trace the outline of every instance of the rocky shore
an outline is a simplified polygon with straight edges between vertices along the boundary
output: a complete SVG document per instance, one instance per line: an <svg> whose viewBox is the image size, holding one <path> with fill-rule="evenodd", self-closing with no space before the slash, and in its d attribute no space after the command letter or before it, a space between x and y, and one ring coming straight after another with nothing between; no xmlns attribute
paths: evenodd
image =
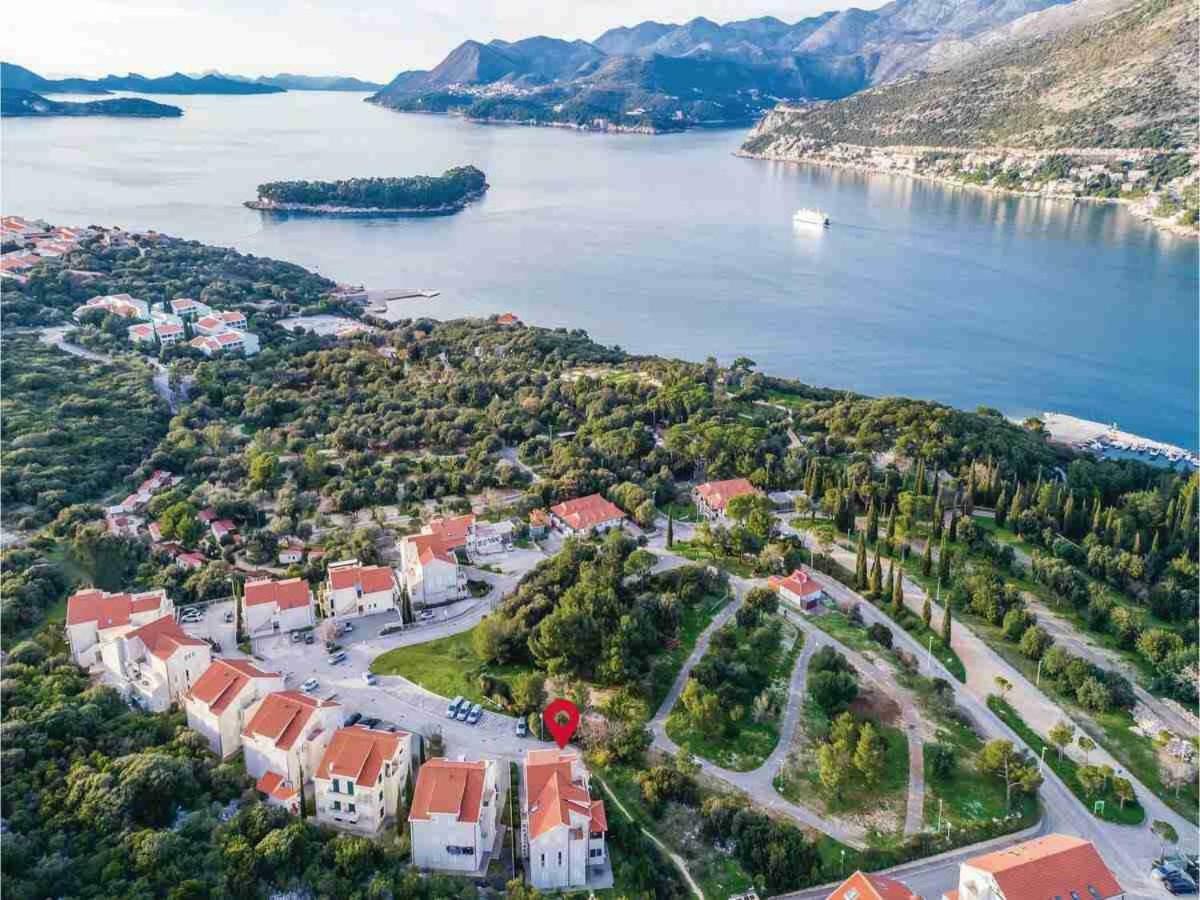
<svg viewBox="0 0 1200 900"><path fill-rule="evenodd" d="M282 215L320 216L342 218L409 217L428 217L450 215L459 212L472 202L481 198L487 189L486 184L483 189L464 196L461 200L436 206L403 208L361 207L281 202L260 198L250 201L245 201L243 205L250 209Z"/></svg>

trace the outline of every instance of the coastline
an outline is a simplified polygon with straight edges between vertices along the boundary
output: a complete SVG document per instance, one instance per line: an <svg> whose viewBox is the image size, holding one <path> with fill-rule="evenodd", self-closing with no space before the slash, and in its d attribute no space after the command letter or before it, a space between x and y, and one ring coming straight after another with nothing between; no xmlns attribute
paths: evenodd
<svg viewBox="0 0 1200 900"><path fill-rule="evenodd" d="M1152 465L1166 465L1176 469L1182 464L1194 470L1200 467L1200 453L1175 445L1120 430L1115 423L1105 424L1057 412L1045 412L1040 416L1052 442L1103 458L1134 458Z"/></svg>
<svg viewBox="0 0 1200 900"><path fill-rule="evenodd" d="M250 201L244 201L243 205L250 209L283 216L290 215L341 218L404 217L428 217L449 215L462 211L468 204L481 198L487 190L486 184L482 190L469 194L458 201L434 207L391 208L369 207L355 207L279 202L260 198Z"/></svg>

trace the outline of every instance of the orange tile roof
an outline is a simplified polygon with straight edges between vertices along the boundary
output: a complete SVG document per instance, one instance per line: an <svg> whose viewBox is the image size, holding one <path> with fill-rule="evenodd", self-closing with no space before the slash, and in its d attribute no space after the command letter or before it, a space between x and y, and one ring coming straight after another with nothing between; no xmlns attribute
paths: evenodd
<svg viewBox="0 0 1200 900"><path fill-rule="evenodd" d="M245 736L261 736L272 740L278 749L289 751L304 730L314 711L319 708L335 707L340 704L327 700L323 701L298 691L280 691L267 694L241 733Z"/></svg>
<svg viewBox="0 0 1200 900"><path fill-rule="evenodd" d="M160 608L165 597L165 591L161 590L132 595L128 593L108 593L96 588L89 588L77 592L68 599L67 625L74 625L95 621L100 629L129 624L132 613L153 611Z"/></svg>
<svg viewBox="0 0 1200 900"><path fill-rule="evenodd" d="M339 590L361 586L364 593L369 593L390 590L395 586L395 577L391 568L386 566L365 566L331 565L328 569L328 576L331 587L335 590Z"/></svg>
<svg viewBox="0 0 1200 900"><path fill-rule="evenodd" d="M1073 891L1082 898L1092 898L1089 887L1094 888L1101 898L1109 898L1124 891L1091 842L1070 835L1050 834L1005 849L967 860L964 864L988 872L992 875L1006 900L1043 900L1047 897L1069 897Z"/></svg>
<svg viewBox="0 0 1200 900"><path fill-rule="evenodd" d="M772 576L767 580L770 587L777 590L783 588L798 596L803 597L823 590L822 586L806 572L798 568L786 577Z"/></svg>
<svg viewBox="0 0 1200 900"><path fill-rule="evenodd" d="M289 800L297 795L297 789L284 779L284 775L268 770L256 783L256 790L267 795L283 801Z"/></svg>
<svg viewBox="0 0 1200 900"><path fill-rule="evenodd" d="M423 565L427 565L435 558L451 563L457 562L450 549L446 545L441 535L435 534L419 534L409 536L405 538L415 549L417 557Z"/></svg>
<svg viewBox="0 0 1200 900"><path fill-rule="evenodd" d="M919 895L914 894L908 887L898 880L881 875L867 874L857 870L828 896L827 900L856 900L861 897L865 900L920 900Z"/></svg>
<svg viewBox="0 0 1200 900"><path fill-rule="evenodd" d="M311 594L307 580L297 577L280 581L276 581L269 579L247 582L244 589L244 600L247 606L274 603L281 609L290 609L307 607L310 603Z"/></svg>
<svg viewBox="0 0 1200 900"><path fill-rule="evenodd" d="M529 521L531 525L544 526L548 524L549 520L548 511L538 508L530 511L529 516Z"/></svg>
<svg viewBox="0 0 1200 900"><path fill-rule="evenodd" d="M586 530L609 520L623 518L624 514L618 507L598 494L594 494L566 501L551 507L551 512L574 530L579 531Z"/></svg>
<svg viewBox="0 0 1200 900"><path fill-rule="evenodd" d="M506 312L506 313L499 315L496 320L497 324L504 325L511 325L520 323L521 320L514 314L510 312Z"/></svg>
<svg viewBox="0 0 1200 900"><path fill-rule="evenodd" d="M132 631L125 638L129 640L138 638L150 653L161 659L168 659L180 648L186 646L208 647L204 641L188 636L177 623L172 615L167 614Z"/></svg>
<svg viewBox="0 0 1200 900"><path fill-rule="evenodd" d="M583 785L571 781L572 762L578 757L575 753L552 750L538 750L527 752L525 764L526 793L531 837L535 838L560 825L570 826L570 811L589 817L591 831L606 831L606 817L603 801L593 801Z"/></svg>
<svg viewBox="0 0 1200 900"><path fill-rule="evenodd" d="M737 478L713 482L708 482L698 485L695 490L703 497L710 507L720 510L724 510L729 500L742 495L759 493L755 487L745 478Z"/></svg>
<svg viewBox="0 0 1200 900"><path fill-rule="evenodd" d="M353 778L358 786L367 787L375 785L385 761L393 759L398 752L402 741L409 736L406 732L383 732L356 725L336 731L318 766L316 777L323 779L338 777Z"/></svg>
<svg viewBox="0 0 1200 900"><path fill-rule="evenodd" d="M449 549L455 549L466 546L469 529L474 525L476 518L473 513L451 518L435 518L428 523L429 534L439 536L442 540L443 546Z"/></svg>
<svg viewBox="0 0 1200 900"><path fill-rule="evenodd" d="M486 776L487 764L483 762L452 761L441 758L433 758L420 767L414 790L410 820L429 820L431 813L454 814L459 822L478 822Z"/></svg>
<svg viewBox="0 0 1200 900"><path fill-rule="evenodd" d="M186 696L204 703L211 712L218 715L230 705L253 679L279 677L278 673L263 671L245 660L217 659L209 666L192 687Z"/></svg>

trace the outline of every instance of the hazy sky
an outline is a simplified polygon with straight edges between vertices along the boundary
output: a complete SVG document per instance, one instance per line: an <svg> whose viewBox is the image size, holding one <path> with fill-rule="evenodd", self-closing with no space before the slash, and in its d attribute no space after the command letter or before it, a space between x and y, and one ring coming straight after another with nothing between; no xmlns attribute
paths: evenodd
<svg viewBox="0 0 1200 900"><path fill-rule="evenodd" d="M884 0L741 0L573 0L568 3L526 0L503 3L496 0L404 0L394 3L279 2L218 0L65 0L49 5L19 1L6 4L0 36L0 57L46 75L98 75L134 71L150 75L218 69L243 75L272 74L282 71L316 74L347 74L385 82L404 69L432 67L457 43L468 38L513 40L537 34L592 40L608 28L647 20L682 22L700 14L719 22L770 14L789 22L830 9L848 6L878 7Z"/></svg>

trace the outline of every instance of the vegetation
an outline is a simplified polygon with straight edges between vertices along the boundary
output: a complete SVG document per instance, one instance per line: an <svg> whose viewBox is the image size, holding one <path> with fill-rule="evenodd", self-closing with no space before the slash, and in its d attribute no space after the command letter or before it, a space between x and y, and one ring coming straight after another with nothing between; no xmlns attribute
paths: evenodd
<svg viewBox="0 0 1200 900"><path fill-rule="evenodd" d="M444 208L460 208L468 201L481 195L487 188L485 173L472 166L450 168L440 176L417 176L398 178L361 178L333 181L286 181L265 183L258 186L257 191L260 200L280 204L297 204L359 209L400 210L436 210Z"/></svg>

